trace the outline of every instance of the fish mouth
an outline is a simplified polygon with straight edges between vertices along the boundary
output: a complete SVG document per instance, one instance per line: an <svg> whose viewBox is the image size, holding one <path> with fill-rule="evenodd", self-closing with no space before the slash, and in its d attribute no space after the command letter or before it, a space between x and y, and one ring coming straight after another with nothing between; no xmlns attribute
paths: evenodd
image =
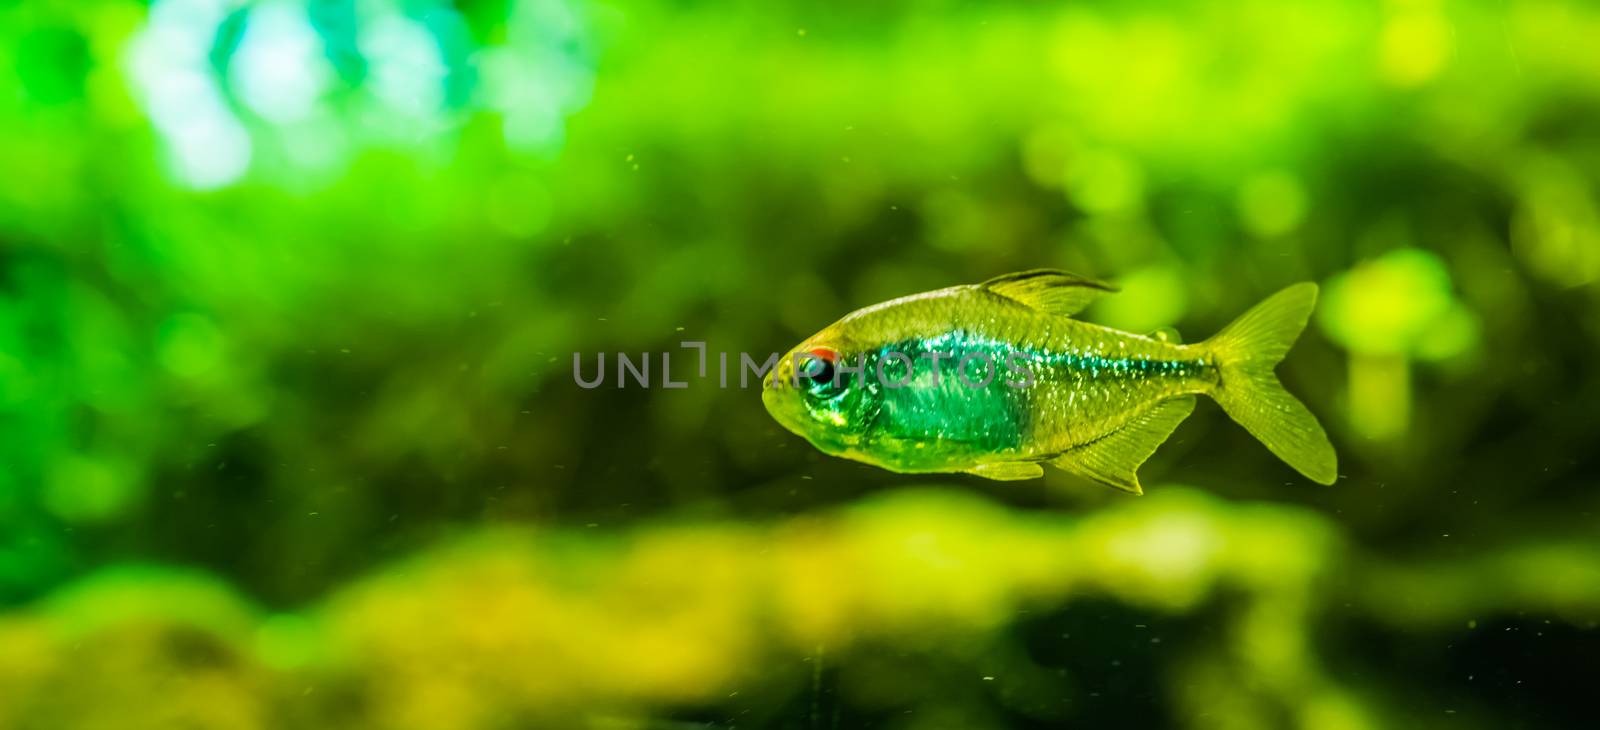
<svg viewBox="0 0 1600 730"><path fill-rule="evenodd" d="M787 431L803 439L819 451L830 456L850 458L861 461L866 461L865 457L857 455L858 438L833 432L812 418L805 410L783 402L783 396L791 394L778 390L770 389L763 392L763 402L772 418Z"/></svg>
<svg viewBox="0 0 1600 730"><path fill-rule="evenodd" d="M787 430L801 436L805 435L793 413L795 404L791 402L795 395L791 393L783 378L776 378L776 370L767 375L763 385L761 396L765 408L771 417Z"/></svg>
<svg viewBox="0 0 1600 730"><path fill-rule="evenodd" d="M841 455L850 448L849 439L843 439L829 432L813 419L806 407L800 400L800 394L778 370L768 374L761 396L765 408L773 419L786 430L804 439L823 453L836 456Z"/></svg>

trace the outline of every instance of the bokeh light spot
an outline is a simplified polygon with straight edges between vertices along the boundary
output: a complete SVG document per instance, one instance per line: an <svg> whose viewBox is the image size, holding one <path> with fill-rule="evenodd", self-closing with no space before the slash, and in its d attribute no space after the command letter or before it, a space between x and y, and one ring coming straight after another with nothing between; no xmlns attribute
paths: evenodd
<svg viewBox="0 0 1600 730"><path fill-rule="evenodd" d="M1135 160L1108 150L1082 150L1067 162L1065 177L1069 198L1085 210L1096 213L1110 213L1133 209L1141 203L1144 190L1143 175Z"/></svg>
<svg viewBox="0 0 1600 730"><path fill-rule="evenodd" d="M233 89L246 106L265 119L280 123L304 119L315 111L333 76L333 72L324 54L323 46L302 6L289 0L277 0L256 7L250 12L243 36L231 59L230 74Z"/></svg>
<svg viewBox="0 0 1600 730"><path fill-rule="evenodd" d="M1097 300L1091 309L1093 319L1109 326L1132 332L1147 333L1172 326L1182 318L1187 310L1189 285L1180 266L1158 265L1139 269L1115 279L1121 290L1117 295L1103 297Z"/></svg>
<svg viewBox="0 0 1600 730"><path fill-rule="evenodd" d="M1430 352L1436 358L1459 354L1472 342L1465 333L1474 330L1458 322L1450 323L1453 317L1471 318L1471 313L1454 314L1453 310L1461 306L1452 296L1450 275L1442 260L1432 253L1418 249L1400 249L1361 265L1327 283L1323 303L1318 310L1319 323L1330 337L1349 349L1376 354L1413 354L1426 337L1442 324L1454 332L1451 336L1435 341Z"/></svg>
<svg viewBox="0 0 1600 730"><path fill-rule="evenodd" d="M139 494L127 464L118 460L74 454L62 458L57 462L44 491L43 498L49 509L63 519L73 522L99 522L118 516L132 499Z"/></svg>
<svg viewBox="0 0 1600 730"><path fill-rule="evenodd" d="M225 103L210 57L218 30L234 6L225 0L161 0L152 7L148 23L130 42L126 56L131 78L142 103L166 145L169 170L178 183L200 190L220 188L238 180L249 168L252 146L249 134Z"/></svg>
<svg viewBox="0 0 1600 730"><path fill-rule="evenodd" d="M1306 195L1300 182L1292 175L1279 171L1260 173L1248 179L1239 191L1238 204L1240 216L1247 230L1259 236L1266 237L1281 235L1295 229L1301 223L1306 211Z"/></svg>
<svg viewBox="0 0 1600 730"><path fill-rule="evenodd" d="M442 58L439 42L425 25L390 9L365 17L359 38L359 48L369 67L365 87L381 104L387 113L397 114L418 126L421 131L430 131L439 123L445 100L445 80L448 70Z"/></svg>
<svg viewBox="0 0 1600 730"><path fill-rule="evenodd" d="M202 378L212 373L221 363L223 346L221 333L209 319L196 314L184 314L171 317L163 329L160 342L160 360L168 371L182 378L195 379Z"/></svg>
<svg viewBox="0 0 1600 730"><path fill-rule="evenodd" d="M1451 51L1451 29L1447 20L1441 16L1430 0L1408 0L1394 4L1396 8L1384 26L1381 38L1381 68L1384 78L1394 85L1405 87L1423 84L1433 79L1444 67Z"/></svg>

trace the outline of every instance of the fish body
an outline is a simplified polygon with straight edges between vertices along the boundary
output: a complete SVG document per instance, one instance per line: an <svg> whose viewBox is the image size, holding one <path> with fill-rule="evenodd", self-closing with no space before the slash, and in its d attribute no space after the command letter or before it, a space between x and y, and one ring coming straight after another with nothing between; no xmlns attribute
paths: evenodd
<svg viewBox="0 0 1600 730"><path fill-rule="evenodd" d="M1273 296L1211 340L1191 345L1111 329L1073 319L1073 315L1114 287L1065 272L1037 270L1003 276L978 285L960 286L904 297L856 311L799 344L782 359L764 382L763 401L776 420L825 452L905 473L966 472L998 480L1040 477L1047 463L1126 491L1140 492L1135 470L1192 410L1195 395L1209 395L1288 463L1318 482L1332 483L1336 458L1315 418L1279 384L1272 370L1303 328L1315 300L1315 285L1301 283Z"/></svg>

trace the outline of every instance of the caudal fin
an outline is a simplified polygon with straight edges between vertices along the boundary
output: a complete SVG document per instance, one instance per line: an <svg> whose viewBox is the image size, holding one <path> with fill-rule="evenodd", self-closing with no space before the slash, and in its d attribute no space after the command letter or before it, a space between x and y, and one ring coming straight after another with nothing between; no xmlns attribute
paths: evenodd
<svg viewBox="0 0 1600 730"><path fill-rule="evenodd" d="M1337 457L1327 437L1314 415L1281 385L1274 371L1305 327L1317 297L1317 285L1307 282L1288 287L1252 308L1205 343L1219 364L1220 384L1212 394L1227 414L1290 466L1314 481L1331 485L1337 477Z"/></svg>

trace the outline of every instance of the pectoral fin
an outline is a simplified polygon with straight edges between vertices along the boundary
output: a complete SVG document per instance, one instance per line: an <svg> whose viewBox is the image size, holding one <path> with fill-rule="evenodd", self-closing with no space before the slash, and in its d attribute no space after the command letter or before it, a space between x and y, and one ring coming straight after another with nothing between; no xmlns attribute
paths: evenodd
<svg viewBox="0 0 1600 730"><path fill-rule="evenodd" d="M1118 290L1110 284L1062 271L1046 269L1037 269L1004 275L981 283L980 287L1043 312L1069 317L1078 313L1099 297Z"/></svg>
<svg viewBox="0 0 1600 730"><path fill-rule="evenodd" d="M994 480L1007 481L1033 479L1043 476L1043 469L1036 462L1002 462L982 464L969 469L967 473Z"/></svg>
<svg viewBox="0 0 1600 730"><path fill-rule="evenodd" d="M1171 434L1180 423L1192 412L1195 400L1193 396L1182 396L1161 403L1107 436L1085 445L1066 451L1051 461L1053 465L1080 476L1135 494L1143 494L1135 471Z"/></svg>

